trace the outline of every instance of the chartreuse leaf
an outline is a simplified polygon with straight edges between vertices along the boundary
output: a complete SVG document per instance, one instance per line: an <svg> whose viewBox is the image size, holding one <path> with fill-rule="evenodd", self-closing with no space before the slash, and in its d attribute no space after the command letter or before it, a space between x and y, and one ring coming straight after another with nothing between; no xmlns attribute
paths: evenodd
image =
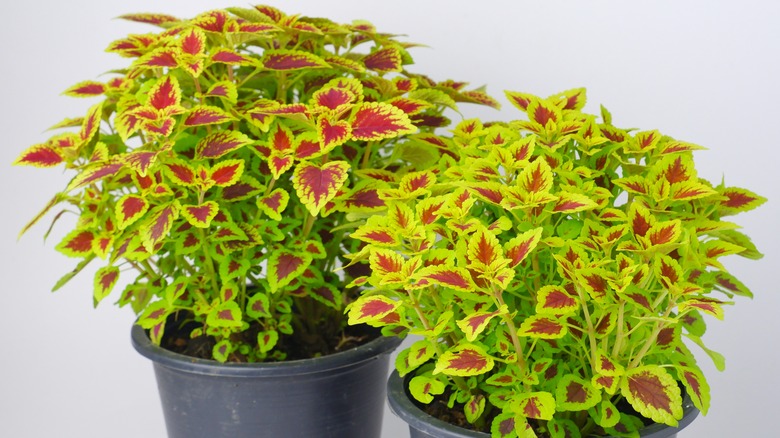
<svg viewBox="0 0 780 438"><path fill-rule="evenodd" d="M331 161L322 165L318 165L304 161L297 166L293 174L293 185L299 198L306 208L313 216L317 216L326 203L334 198L343 185L346 180L350 165L345 161Z"/></svg>
<svg viewBox="0 0 780 438"><path fill-rule="evenodd" d="M471 395L464 405L464 413L468 422L473 423L481 416L484 411L486 402L484 395L480 394Z"/></svg>
<svg viewBox="0 0 780 438"><path fill-rule="evenodd" d="M382 295L378 295L368 296L364 295L357 299L350 305L348 313L348 323L351 325L365 323L371 323L379 321L396 310L400 303Z"/></svg>
<svg viewBox="0 0 780 438"><path fill-rule="evenodd" d="M239 131L218 131L201 139L196 146L195 153L197 159L214 159L219 158L253 142L246 134Z"/></svg>
<svg viewBox="0 0 780 438"><path fill-rule="evenodd" d="M749 190L743 188L731 187L725 188L719 186L716 190L723 198L720 202L721 210L724 215L731 215L751 210L761 205L766 202L766 198L760 196Z"/></svg>
<svg viewBox="0 0 780 438"><path fill-rule="evenodd" d="M69 257L85 257L89 255L93 252L93 242L95 238L95 234L90 230L83 230L77 229L72 231L67 235L63 239L55 248L60 252Z"/></svg>
<svg viewBox="0 0 780 438"><path fill-rule="evenodd" d="M725 358L722 354L708 348L704 344L700 337L692 334L685 334L686 337L692 341L702 349L710 358L718 371L725 371Z"/></svg>
<svg viewBox="0 0 780 438"><path fill-rule="evenodd" d="M141 236L143 244L147 251L154 252L156 245L166 238L172 227L173 223L178 217L180 208L176 203L172 203L158 207L150 213L150 215L141 226Z"/></svg>
<svg viewBox="0 0 780 438"><path fill-rule="evenodd" d="M613 403L607 397L599 403L594 419L598 425L605 429L613 427L619 422L621 416L620 413Z"/></svg>
<svg viewBox="0 0 780 438"><path fill-rule="evenodd" d="M233 350L233 346L231 342L227 339L223 339L214 346L212 350L212 355L215 360L222 363L226 362L229 356Z"/></svg>
<svg viewBox="0 0 780 438"><path fill-rule="evenodd" d="M243 173L245 161L237 159L233 159L231 160L223 160L214 165L210 170L208 177L209 182L216 186L225 187L235 184L240 178Z"/></svg>
<svg viewBox="0 0 780 438"><path fill-rule="evenodd" d="M427 404L433 401L435 395L442 394L447 386L443 382L435 378L424 375L412 377L409 383L409 390L412 396L418 401L422 403Z"/></svg>
<svg viewBox="0 0 780 438"><path fill-rule="evenodd" d="M581 438L580 430L572 420L554 418L547 423L547 427L551 438Z"/></svg>
<svg viewBox="0 0 780 438"><path fill-rule="evenodd" d="M268 297L264 293L260 292L251 296L248 301L246 307L246 314L250 317L259 319L271 316Z"/></svg>
<svg viewBox="0 0 780 438"><path fill-rule="evenodd" d="M281 221L281 214L287 206L289 199L289 195L287 191L281 188L276 188L267 195L257 198L257 206L270 218L277 221Z"/></svg>
<svg viewBox="0 0 780 438"><path fill-rule="evenodd" d="M621 393L637 412L657 423L663 423L673 427L677 426L678 420L682 418L682 398L680 389L674 378L662 367L649 365L627 370L620 384Z"/></svg>
<svg viewBox="0 0 780 438"><path fill-rule="evenodd" d="M279 337L279 333L275 330L267 330L265 331L260 331L257 336L257 343L258 349L260 353L265 353L269 351L275 347L278 341Z"/></svg>
<svg viewBox="0 0 780 438"><path fill-rule="evenodd" d="M228 301L214 307L209 313L205 322L210 326L214 327L233 328L238 328L242 326L242 313L238 304L234 301Z"/></svg>
<svg viewBox="0 0 780 438"><path fill-rule="evenodd" d="M406 134L414 133L416 129L406 114L401 110L390 104L378 102L365 102L358 109L353 116L351 128L352 138L356 140L373 141L397 137Z"/></svg>
<svg viewBox="0 0 780 438"><path fill-rule="evenodd" d="M206 201L199 205L185 205L181 207L180 214L192 225L199 228L207 228L210 226L212 219L216 216L219 211L219 205L214 201Z"/></svg>
<svg viewBox="0 0 780 438"><path fill-rule="evenodd" d="M595 406L601 401L602 397L600 391L594 387L591 383L573 374L565 374L557 383L555 398L558 411L584 411Z"/></svg>
<svg viewBox="0 0 780 438"><path fill-rule="evenodd" d="M512 399L511 405L511 409L517 413L522 415L526 418L531 418L543 420L550 420L556 410L556 401L551 393L538 391L540 392L526 392L515 395Z"/></svg>
<svg viewBox="0 0 780 438"><path fill-rule="evenodd" d="M463 331L467 340L473 342L487 327L490 322L494 317L508 312L507 308L504 304L501 309L490 312L473 312L457 322L458 327Z"/></svg>
<svg viewBox="0 0 780 438"><path fill-rule="evenodd" d="M504 244L504 254L510 261L509 267L514 267L521 263L535 249L541 238L543 230L542 228L536 228L525 232L513 238Z"/></svg>
<svg viewBox="0 0 780 438"><path fill-rule="evenodd" d="M578 309L578 301L567 292L563 287L555 285L546 285L537 291L537 301L536 310L538 314L557 315L564 315L572 313Z"/></svg>
<svg viewBox="0 0 780 438"><path fill-rule="evenodd" d="M453 376L473 376L486 373L492 369L494 365L494 361L492 357L487 354L483 348L475 344L467 343L463 343L453 349L443 353L436 362L436 366L433 372L435 374L442 373Z"/></svg>
<svg viewBox="0 0 780 438"><path fill-rule="evenodd" d="M401 352L396 361L396 367L402 377L425 363L433 357L435 353L435 346L430 340L422 339L414 343L408 348Z"/></svg>
<svg viewBox="0 0 780 438"><path fill-rule="evenodd" d="M548 316L540 315L531 315L523 321L518 331L518 335L542 339L557 339L565 336L568 331L565 325L556 319Z"/></svg>
<svg viewBox="0 0 780 438"><path fill-rule="evenodd" d="M108 266L101 268L96 272L93 285L94 287L93 291L94 305L97 306L105 297L109 295L117 282L119 275L119 269L114 266Z"/></svg>
<svg viewBox="0 0 780 438"><path fill-rule="evenodd" d="M310 255L297 253L284 250L275 250L268 259L268 280L271 290L275 291L287 285L294 279L300 275L310 264L313 258Z"/></svg>
<svg viewBox="0 0 780 438"><path fill-rule="evenodd" d="M320 68L324 68L329 66L324 60L309 52L293 50L266 50L262 59L263 66L267 69L279 71L287 71L303 69Z"/></svg>
<svg viewBox="0 0 780 438"><path fill-rule="evenodd" d="M698 368L692 367L678 367L677 372L678 377L685 387L687 393L694 403L695 406L705 415L706 415L710 405L710 388L703 374Z"/></svg>
<svg viewBox="0 0 780 438"><path fill-rule="evenodd" d="M469 292L475 287L470 275L466 269L443 265L426 266L418 271L415 276L416 280L415 287L423 287L431 285L436 285L453 289L464 292Z"/></svg>
<svg viewBox="0 0 780 438"><path fill-rule="evenodd" d="M51 146L42 144L32 146L19 155L12 164L15 165L25 165L39 167L53 167L64 161L63 157L58 150Z"/></svg>

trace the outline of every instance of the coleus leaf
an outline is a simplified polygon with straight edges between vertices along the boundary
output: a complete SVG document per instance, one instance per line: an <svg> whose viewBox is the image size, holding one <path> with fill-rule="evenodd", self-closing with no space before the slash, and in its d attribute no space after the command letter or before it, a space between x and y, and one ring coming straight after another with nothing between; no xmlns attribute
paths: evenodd
<svg viewBox="0 0 780 438"><path fill-rule="evenodd" d="M595 406L601 401L602 397L600 391L593 387L591 383L573 374L565 374L558 382L556 388L556 397L557 409L561 411L585 411Z"/></svg>
<svg viewBox="0 0 780 438"><path fill-rule="evenodd" d="M332 284L325 284L323 285L315 286L308 288L308 296L325 305L335 310L341 311L343 299L342 295L338 289Z"/></svg>
<svg viewBox="0 0 780 438"><path fill-rule="evenodd" d="M287 285L301 274L310 264L312 260L311 256L307 254L300 254L291 252L284 250L275 250L268 259L268 279L269 285L272 291L276 291Z"/></svg>
<svg viewBox="0 0 780 438"><path fill-rule="evenodd" d="M705 415L710 407L710 388L705 378L700 370L692 367L681 367L677 369L678 377L685 387L687 393L691 398L697 408Z"/></svg>
<svg viewBox="0 0 780 438"><path fill-rule="evenodd" d="M543 315L531 315L523 321L518 331L518 335L542 339L556 339L565 336L568 332L566 325L551 317Z"/></svg>
<svg viewBox="0 0 780 438"><path fill-rule="evenodd" d="M556 410L556 400L550 392L537 391L535 392L524 392L513 397L511 404L511 409L527 418L531 418L543 420L551 420Z"/></svg>
<svg viewBox="0 0 780 438"><path fill-rule="evenodd" d="M86 80L78 83L68 88L64 93L65 95L73 97L89 97L98 96L104 94L106 90L106 85L99 82Z"/></svg>
<svg viewBox="0 0 780 438"><path fill-rule="evenodd" d="M247 302L246 309L246 313L249 317L258 319L270 317L271 316L268 296L261 292L259 292L251 296Z"/></svg>
<svg viewBox="0 0 780 438"><path fill-rule="evenodd" d="M453 289L463 292L467 292L472 291L475 287L470 275L465 269L461 268L443 265L434 265L420 269L414 277L416 280L415 287L423 287L435 285Z"/></svg>
<svg viewBox="0 0 780 438"><path fill-rule="evenodd" d="M537 298L536 310L538 314L557 315L564 315L572 313L578 309L578 301L567 292L563 287L555 285L546 285L537 291Z"/></svg>
<svg viewBox="0 0 780 438"><path fill-rule="evenodd" d="M209 183L212 183L217 186L224 187L230 186L236 183L240 178L243 173L245 161L238 159L231 159L227 160L221 160L210 169L208 176Z"/></svg>
<svg viewBox="0 0 780 438"><path fill-rule="evenodd" d="M150 106L157 110L175 110L179 112L182 94L180 86L177 79L173 76L169 75L162 78L155 83L148 92Z"/></svg>
<svg viewBox="0 0 780 438"><path fill-rule="evenodd" d="M657 423L663 423L673 427L677 426L679 419L683 416L681 391L675 379L663 368L659 366L643 366L625 371L627 372L620 385L622 394L637 412Z"/></svg>
<svg viewBox="0 0 780 438"><path fill-rule="evenodd" d="M278 342L279 338L279 333L275 330L267 330L258 332L257 339L257 348L260 353L265 353L272 350Z"/></svg>
<svg viewBox="0 0 780 438"><path fill-rule="evenodd" d="M551 166L543 159L537 159L528 166L523 169L518 178L519 187L526 193L543 193L548 192L552 187L553 179Z"/></svg>
<svg viewBox="0 0 780 438"><path fill-rule="evenodd" d="M136 22L149 24L160 25L167 23L174 23L180 21L179 19L173 16L165 14L153 13L134 13L130 14L123 14L117 18Z"/></svg>
<svg viewBox="0 0 780 438"><path fill-rule="evenodd" d="M188 113L184 121L184 126L199 126L224 123L233 119L233 117L219 107L204 105L200 105L192 108Z"/></svg>
<svg viewBox="0 0 780 438"><path fill-rule="evenodd" d="M141 196L133 194L127 194L121 198L117 203L114 210L117 221L117 226L121 231L130 225L135 222L143 216L149 208L149 204L146 199Z"/></svg>
<svg viewBox="0 0 780 438"><path fill-rule="evenodd" d="M206 322L209 326L227 328L240 328L242 325L242 315L243 315L239 306L235 301L229 301L220 304L211 309L206 318Z"/></svg>
<svg viewBox="0 0 780 438"><path fill-rule="evenodd" d="M184 55L188 55L192 57L196 57L204 53L206 45L206 36L203 31L196 27L192 27L181 33L181 37L179 41L179 48Z"/></svg>
<svg viewBox="0 0 780 438"><path fill-rule="evenodd" d="M289 155L281 155L276 153L272 153L267 162L272 175L275 179L279 179L281 176L283 174L293 166L294 162L294 157Z"/></svg>
<svg viewBox="0 0 780 438"><path fill-rule="evenodd" d="M440 355L436 363L434 374L442 373L452 376L474 376L483 374L488 372L494 367L494 359L486 353L484 349L476 344L464 343L459 345L455 348L447 351Z"/></svg>
<svg viewBox="0 0 780 438"><path fill-rule="evenodd" d="M475 312L468 315L464 318L458 321L457 324L469 342L473 342L487 327L491 320L496 316L507 313L507 309L506 306L502 306L502 308L498 310L490 312Z"/></svg>
<svg viewBox="0 0 780 438"><path fill-rule="evenodd" d="M109 295L116 284L119 277L119 269L114 266L107 266L97 270L94 280L93 286L93 302L96 307L103 299Z"/></svg>
<svg viewBox="0 0 780 438"><path fill-rule="evenodd" d="M565 192L561 192L556 194L558 198L553 208L553 213L565 213L569 214L591 209L597 207L597 203L585 195L581 194Z"/></svg>
<svg viewBox="0 0 780 438"><path fill-rule="evenodd" d="M214 201L206 201L199 205L182 205L180 212L181 216L190 224L198 228L208 228L212 221L219 211L219 205Z"/></svg>
<svg viewBox="0 0 780 438"><path fill-rule="evenodd" d="M309 52L293 50L267 50L264 54L262 61L263 66L269 70L286 71L308 68L325 68L330 66L324 60Z"/></svg>
<svg viewBox="0 0 780 438"><path fill-rule="evenodd" d="M79 137L84 145L87 143L98 133L102 116L102 101L94 106L90 107L85 117L82 122L81 129L79 133Z"/></svg>
<svg viewBox="0 0 780 438"><path fill-rule="evenodd" d="M312 102L317 106L323 109L333 111L334 113L338 113L349 107L354 102L356 95L346 88L332 87L323 87L312 94Z"/></svg>
<svg viewBox="0 0 780 438"><path fill-rule="evenodd" d="M25 165L39 167L52 167L58 165L64 161L63 157L57 149L49 145L39 144L30 147L17 157L13 164L14 165Z"/></svg>
<svg viewBox="0 0 780 438"><path fill-rule="evenodd" d="M172 204L163 205L153 210L141 226L141 236L143 245L150 253L155 251L156 245L166 238L172 227L173 223L179 215L179 208L177 204L171 203Z"/></svg>
<svg viewBox="0 0 780 438"><path fill-rule="evenodd" d="M217 63L222 63L232 65L251 65L255 63L253 59L245 56L239 53L232 50L225 49L221 49L211 55L211 61Z"/></svg>
<svg viewBox="0 0 780 438"><path fill-rule="evenodd" d="M352 118L352 138L357 140L372 141L391 138L406 134L410 134L416 131L415 127L403 111L387 103L375 102L364 102L357 110Z"/></svg>
<svg viewBox="0 0 780 438"><path fill-rule="evenodd" d="M478 227L477 231L472 234L468 242L466 255L469 262L469 268L481 272L492 272L506 265L508 261L503 255L503 249L495 235L483 227Z"/></svg>
<svg viewBox="0 0 780 438"><path fill-rule="evenodd" d="M252 143L252 140L242 132L229 130L231 131L219 131L205 137L198 142L195 152L197 159L212 159L219 158L244 146Z"/></svg>
<svg viewBox="0 0 780 438"><path fill-rule="evenodd" d="M423 375L412 377L409 383L409 392L419 403L429 404L434 400L434 396L441 394L445 391L446 385L438 379Z"/></svg>
<svg viewBox="0 0 780 438"><path fill-rule="evenodd" d="M174 184L184 186L193 186L197 183L196 170L190 163L184 160L172 160L166 164L166 173Z"/></svg>
<svg viewBox="0 0 780 438"><path fill-rule="evenodd" d="M362 226L350 234L352 238L363 241L370 244L378 246L393 247L400 243L397 231L389 227L366 224Z"/></svg>
<svg viewBox="0 0 780 438"><path fill-rule="evenodd" d="M332 200L345 183L350 165L345 161L331 161L319 166L305 161L298 164L293 174L293 185L299 198L306 208L313 216L317 216L326 203Z"/></svg>
<svg viewBox="0 0 780 438"><path fill-rule="evenodd" d="M86 230L76 229L67 234L59 244L54 248L58 251L70 257L85 257L89 255L93 252L93 242L95 238L95 234L90 230Z"/></svg>
<svg viewBox="0 0 780 438"><path fill-rule="evenodd" d="M236 86L233 82L227 81L221 81L213 84L209 88L204 95L210 97L218 97L224 99L229 102L235 104L237 101L237 90Z"/></svg>
<svg viewBox="0 0 780 438"><path fill-rule="evenodd" d="M435 355L436 349L434 344L432 344L430 340L422 339L417 341L400 353L396 360L395 364L400 376L402 377L430 360Z"/></svg>
<svg viewBox="0 0 780 438"><path fill-rule="evenodd" d="M398 308L400 303L382 295L363 295L353 302L350 306L348 312L348 323L351 325L365 323L373 323L383 320L381 319L392 313Z"/></svg>
<svg viewBox="0 0 780 438"><path fill-rule="evenodd" d="M388 46L375 51L365 56L362 60L366 68L381 72L400 72L402 69L402 56L400 50L395 46Z"/></svg>
<svg viewBox="0 0 780 438"><path fill-rule="evenodd" d="M720 302L712 299L702 299L690 298L678 304L678 308L681 313L683 313L692 309L706 313L722 321L724 317L724 311Z"/></svg>
<svg viewBox="0 0 780 438"><path fill-rule="evenodd" d="M289 199L289 195L287 191L281 188L276 188L270 194L257 198L257 206L270 218L277 221L281 221L281 214L287 206Z"/></svg>
<svg viewBox="0 0 780 438"><path fill-rule="evenodd" d="M537 228L525 232L513 238L504 244L504 254L510 260L509 267L513 268L522 262L536 247L541 238L543 230L542 228Z"/></svg>
<svg viewBox="0 0 780 438"><path fill-rule="evenodd" d="M473 423L481 416L484 411L486 403L486 399L484 395L480 394L473 394L464 404L464 413L468 422Z"/></svg>
<svg viewBox="0 0 780 438"><path fill-rule="evenodd" d="M725 198L720 203L724 215L730 215L751 210L766 202L766 198L758 195L746 189L734 187L730 187L728 188L718 188L718 193Z"/></svg>

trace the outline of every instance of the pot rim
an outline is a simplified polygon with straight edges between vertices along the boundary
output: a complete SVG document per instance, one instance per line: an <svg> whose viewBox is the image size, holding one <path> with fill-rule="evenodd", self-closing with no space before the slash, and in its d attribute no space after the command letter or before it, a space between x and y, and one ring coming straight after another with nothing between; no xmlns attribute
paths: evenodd
<svg viewBox="0 0 780 438"><path fill-rule="evenodd" d="M372 360L376 360L379 356L390 353L400 345L402 338L380 336L360 346L341 352L315 358L268 363L221 363L214 360L197 358L173 352L153 344L149 338L147 332L137 324L133 324L131 331L131 341L133 346L139 354L153 361L155 365L159 365L184 372L196 374L216 376L249 377L277 377L321 373L351 366Z"/></svg>
<svg viewBox="0 0 780 438"><path fill-rule="evenodd" d="M412 427L424 433L441 438L487 438L491 434L461 428L429 415L423 411L413 402L407 391L406 381L411 375L404 378L400 377L398 371L394 370L388 379L387 390L388 401L392 412ZM647 426L640 431L642 437L652 438L656 434L662 431L674 433L686 427L697 417L700 411L696 408L689 396L685 394L683 398L683 417L679 420L677 428L658 423ZM660 436L671 436L669 435L657 435Z"/></svg>

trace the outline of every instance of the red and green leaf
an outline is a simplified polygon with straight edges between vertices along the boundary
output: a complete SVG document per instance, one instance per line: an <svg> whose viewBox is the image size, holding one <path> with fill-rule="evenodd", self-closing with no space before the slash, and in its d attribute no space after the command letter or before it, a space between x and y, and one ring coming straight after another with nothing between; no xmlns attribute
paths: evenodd
<svg viewBox="0 0 780 438"><path fill-rule="evenodd" d="M425 287L433 285L449 288L459 291L466 292L472 291L475 287L470 275L466 269L443 265L436 265L432 266L428 266L419 270L415 276L416 282L415 287Z"/></svg>
<svg viewBox="0 0 780 438"><path fill-rule="evenodd" d="M710 405L710 388L704 376L699 369L688 367L682 367L677 369L678 378L683 384L686 390L687 395L690 396L696 407L705 415L706 415Z"/></svg>
<svg viewBox="0 0 780 438"><path fill-rule="evenodd" d="M117 226L121 231L135 222L143 216L149 208L149 204L146 199L141 196L133 194L127 194L118 201L115 207L115 216L117 220Z"/></svg>
<svg viewBox="0 0 780 438"><path fill-rule="evenodd" d="M578 309L578 301L567 292L564 287L553 285L547 285L538 290L536 300L537 300L536 309L537 313L551 315L564 315L572 313Z"/></svg>
<svg viewBox="0 0 780 438"><path fill-rule="evenodd" d="M556 401L551 393L538 391L536 392L524 392L513 397L512 406L513 411L521 414L526 418L530 418L542 420L551 420L556 410Z"/></svg>
<svg viewBox="0 0 780 438"><path fill-rule="evenodd" d="M231 186L237 182L243 174L245 161L239 159L221 160L210 169L208 178L209 182L217 186L224 187Z"/></svg>
<svg viewBox="0 0 780 438"><path fill-rule="evenodd" d="M298 196L307 209L313 216L317 216L322 208L330 201L334 198L343 185L347 178L347 173L351 166L345 161L331 161L321 165L316 165L312 163L304 161L297 166L293 174L293 185Z"/></svg>
<svg viewBox="0 0 780 438"><path fill-rule="evenodd" d="M537 228L525 232L513 238L504 244L504 255L510 260L509 267L515 267L525 260L528 255L535 249L541 238L543 230L542 228Z"/></svg>
<svg viewBox="0 0 780 438"><path fill-rule="evenodd" d="M558 382L556 389L556 397L557 409L561 411L585 411L595 406L601 401L602 397L600 391L589 382L573 374L565 374Z"/></svg>
<svg viewBox="0 0 780 438"><path fill-rule="evenodd" d="M233 119L233 117L219 107L205 105L201 105L192 108L188 113L184 121L184 126L199 126L224 123Z"/></svg>
<svg viewBox="0 0 780 438"><path fill-rule="evenodd" d="M206 201L199 205L185 205L181 207L180 214L190 224L198 228L208 228L212 221L219 211L219 205L214 201Z"/></svg>
<svg viewBox="0 0 780 438"><path fill-rule="evenodd" d="M350 305L348 312L348 321L350 325L365 323L374 323L380 321L386 316L394 312L399 307L399 302L391 300L391 299L382 295L364 295L359 298Z"/></svg>
<svg viewBox="0 0 780 438"><path fill-rule="evenodd" d="M328 151L344 143L351 138L352 132L352 128L348 122L344 121L339 121L332 123L327 117L323 116L318 119L317 129L322 151Z"/></svg>
<svg viewBox="0 0 780 438"><path fill-rule="evenodd" d="M212 327L231 328L240 328L242 325L242 315L243 315L239 306L235 301L229 301L220 304L212 309L207 316L206 321L207 324Z"/></svg>
<svg viewBox="0 0 780 438"><path fill-rule="evenodd" d="M490 312L475 312L468 315L464 318L456 322L458 326L464 334L466 339L470 342L472 342L486 329L490 322L494 317L507 312L506 306L501 309Z"/></svg>
<svg viewBox="0 0 780 438"><path fill-rule="evenodd" d="M682 418L682 400L680 388L674 378L663 368L659 366L644 366L628 370L620 385L622 394L637 412L657 423L663 423L673 427L677 426L678 420Z"/></svg>
<svg viewBox="0 0 780 438"><path fill-rule="evenodd" d="M272 291L276 291L285 286L298 277L310 264L312 260L311 256L307 254L300 254L282 250L277 250L272 253L268 260L268 281Z"/></svg>
<svg viewBox="0 0 780 438"><path fill-rule="evenodd" d="M85 257L93 252L93 242L95 238L95 234L89 230L81 230L77 229L70 232L56 247L58 251L70 257Z"/></svg>
<svg viewBox="0 0 780 438"><path fill-rule="evenodd" d="M518 331L518 335L541 339L556 339L565 336L568 331L565 325L556 319L543 315L531 315L523 321Z"/></svg>
<svg viewBox="0 0 780 438"><path fill-rule="evenodd" d="M719 188L718 193L725 198L719 202L725 214L734 214L751 210L766 202L766 198L760 196L746 189L734 187L727 188Z"/></svg>
<svg viewBox="0 0 780 438"><path fill-rule="evenodd" d="M330 67L324 60L309 52L293 50L266 50L262 59L262 64L266 69L280 71L288 71L302 69Z"/></svg>
<svg viewBox="0 0 780 438"><path fill-rule="evenodd" d="M41 144L39 145L34 145L23 152L13 163L13 165L25 165L37 167L52 167L58 165L64 161L63 157L57 149L48 145Z"/></svg>
<svg viewBox="0 0 780 438"><path fill-rule="evenodd" d="M68 88L64 93L65 95L73 97L89 97L98 96L104 94L106 90L106 85L99 82L86 80L78 83Z"/></svg>
<svg viewBox="0 0 780 438"><path fill-rule="evenodd" d="M442 373L452 376L474 376L484 374L493 369L494 363L494 359L489 355L485 351L482 347L474 344L465 343L458 346L454 350L449 350L440 355L434 370L434 374Z"/></svg>
<svg viewBox="0 0 780 438"><path fill-rule="evenodd" d="M359 107L352 118L352 138L357 140L372 141L396 137L401 135L414 133L416 129L405 113L401 110L387 103L375 102L366 102Z"/></svg>
<svg viewBox="0 0 780 438"><path fill-rule="evenodd" d="M277 188L267 195L258 198L257 205L267 216L276 221L281 221L281 214L287 206L289 199L289 195L287 191L281 188Z"/></svg>
<svg viewBox="0 0 780 438"><path fill-rule="evenodd" d="M103 103L101 102L91 107L82 122L81 129L79 133L79 137L84 144L88 143L99 131L102 115L102 107Z"/></svg>
<svg viewBox="0 0 780 438"><path fill-rule="evenodd" d="M251 139L243 133L238 131L219 131L207 136L199 141L196 147L196 158L201 159L212 159L219 158L242 147L252 143Z"/></svg>
<svg viewBox="0 0 780 438"><path fill-rule="evenodd" d="M363 58L363 62L366 68L381 72L400 72L402 69L402 56L400 50L394 46L388 46L373 52Z"/></svg>
<svg viewBox="0 0 780 438"><path fill-rule="evenodd" d="M446 385L440 380L423 375L412 377L409 383L409 392L419 403L429 404L434 400L434 396L441 394L445 391Z"/></svg>
<svg viewBox="0 0 780 438"><path fill-rule="evenodd" d="M140 227L142 242L147 251L154 252L156 246L166 238L172 227L173 223L179 215L179 207L175 204L166 204L152 211L148 217Z"/></svg>
<svg viewBox="0 0 780 438"><path fill-rule="evenodd" d="M94 305L96 306L106 297L110 294L117 282L119 277L119 269L114 266L107 266L97 270L93 284L93 293Z"/></svg>

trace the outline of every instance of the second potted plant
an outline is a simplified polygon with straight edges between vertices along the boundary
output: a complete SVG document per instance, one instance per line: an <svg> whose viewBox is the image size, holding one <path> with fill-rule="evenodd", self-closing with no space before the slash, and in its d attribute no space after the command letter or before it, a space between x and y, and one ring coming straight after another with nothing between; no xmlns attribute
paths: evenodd
<svg viewBox="0 0 780 438"><path fill-rule="evenodd" d="M728 217L757 207L766 200L746 189L712 184L698 177L692 154L699 146L670 138L655 130L637 132L616 127L609 112L602 108L601 118L584 112L585 92L580 88L544 99L525 93L507 92L507 97L528 119L487 125L475 119L460 123L451 136L439 138L441 159L427 171L408 174L399 185L379 193L388 203L386 212L368 218L352 235L366 244L351 256L353 263L368 262L372 273L354 281L367 286L361 298L349 307L350 322L381 326L387 335L407 333L422 337L398 357L391 402L409 424L414 437L640 436L671 437L700 411L706 413L711 401L707 381L684 340L705 350L721 369L722 357L708 350L702 342L707 318L723 319L724 308L736 296L752 296L747 287L727 271L719 258L735 254L756 260L762 254Z"/></svg>
<svg viewBox="0 0 780 438"><path fill-rule="evenodd" d="M95 306L113 294L139 316L132 335L135 347L154 362L170 436L256 436L256 426L273 436L379 436L388 354L400 341L377 338L370 330L347 328L343 308L357 294L357 288L344 288L360 271L332 272L355 244L345 238L346 215L373 211L384 206L376 190L396 177L382 163L390 156L405 157L413 168L427 166L436 155L427 135L449 121L441 114L459 101L496 105L485 93L451 81L438 83L407 71L409 46L363 22L340 24L327 19L288 15L270 6L209 11L187 21L162 14L131 14L122 18L158 26L157 33L132 34L110 44L108 50L129 60L105 82L84 81L65 91L70 96L101 98L83 117L62 120L55 128L76 128L25 150L14 164L44 167L64 166L76 176L22 232L49 212L75 210L79 218L56 249L80 262L54 287L58 289L90 264L100 264L93 281ZM319 390L339 402L303 395L306 390Z"/></svg>

